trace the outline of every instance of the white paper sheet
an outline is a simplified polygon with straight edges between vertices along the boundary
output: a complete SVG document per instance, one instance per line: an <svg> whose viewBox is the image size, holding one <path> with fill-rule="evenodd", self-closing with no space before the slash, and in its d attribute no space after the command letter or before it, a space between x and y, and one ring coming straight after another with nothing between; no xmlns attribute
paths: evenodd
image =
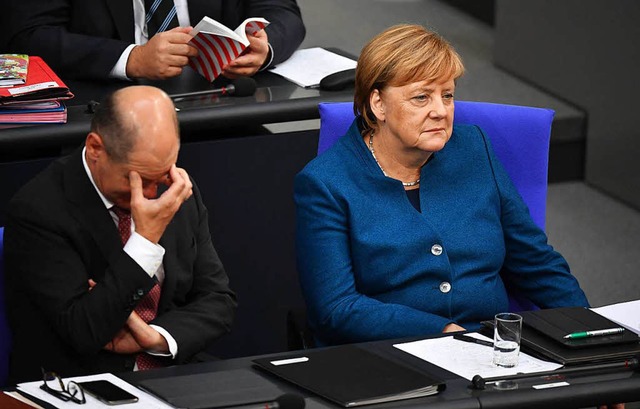
<svg viewBox="0 0 640 409"><path fill-rule="evenodd" d="M596 308L592 308L593 311L627 328L640 335L640 300L626 302L613 304Z"/></svg>
<svg viewBox="0 0 640 409"><path fill-rule="evenodd" d="M107 380L127 391L139 398L138 402L124 405L122 407L128 409L174 409L172 406L157 398L141 390L110 373L78 377L64 378L62 382L66 383L71 380L77 382L100 380ZM89 395L85 393L86 400L86 404L82 405L69 401L65 402L41 389L42 381L31 382L18 384L17 389L51 404L60 409L103 409L112 407L101 402Z"/></svg>
<svg viewBox="0 0 640 409"><path fill-rule="evenodd" d="M313 87L318 86L321 80L327 75L356 67L357 62L353 60L339 55L319 47L304 49L295 51L291 57L271 70L271 72L278 74L302 87Z"/></svg>
<svg viewBox="0 0 640 409"><path fill-rule="evenodd" d="M480 375L485 378L509 375L520 373L528 373L554 370L560 368L561 364L542 361L520 351L518 366L511 368L503 368L493 365L493 348L487 346L456 340L451 336L431 339L393 345L397 348L458 375L470 381L476 375ZM493 340L477 333L471 333L465 335L494 342Z"/></svg>

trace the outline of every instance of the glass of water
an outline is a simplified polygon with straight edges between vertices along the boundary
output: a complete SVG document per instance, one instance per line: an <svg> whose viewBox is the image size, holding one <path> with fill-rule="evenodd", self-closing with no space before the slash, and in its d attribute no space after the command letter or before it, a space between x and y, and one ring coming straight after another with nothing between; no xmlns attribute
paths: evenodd
<svg viewBox="0 0 640 409"><path fill-rule="evenodd" d="M515 367L518 363L522 329L522 316L512 313L500 313L495 316L494 341L494 345L493 364L499 366L509 368Z"/></svg>

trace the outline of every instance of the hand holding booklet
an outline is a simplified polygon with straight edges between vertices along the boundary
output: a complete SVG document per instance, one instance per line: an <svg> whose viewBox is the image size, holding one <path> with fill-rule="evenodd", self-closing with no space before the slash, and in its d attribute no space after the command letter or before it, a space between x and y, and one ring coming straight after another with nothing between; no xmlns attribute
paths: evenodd
<svg viewBox="0 0 640 409"><path fill-rule="evenodd" d="M188 43L198 50L198 56L190 58L189 65L211 82L221 74L224 67L243 53L250 44L248 36L253 35L266 27L269 23L265 18L256 17L247 19L234 30L209 17L205 16L194 28L190 34L194 38Z"/></svg>

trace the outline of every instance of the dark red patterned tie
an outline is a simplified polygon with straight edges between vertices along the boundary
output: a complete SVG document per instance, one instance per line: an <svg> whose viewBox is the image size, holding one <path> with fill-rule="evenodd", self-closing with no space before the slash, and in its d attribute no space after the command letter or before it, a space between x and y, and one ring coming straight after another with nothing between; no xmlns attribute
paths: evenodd
<svg viewBox="0 0 640 409"><path fill-rule="evenodd" d="M135 308L134 311L147 323L153 320L157 314L158 305L161 293L161 289L157 281L152 288L139 302ZM123 247L131 236L131 216L128 210L114 206L112 209L118 218L118 230L122 241ZM139 370L144 370L161 367L163 366L158 358L145 353L139 353L136 359L136 362Z"/></svg>

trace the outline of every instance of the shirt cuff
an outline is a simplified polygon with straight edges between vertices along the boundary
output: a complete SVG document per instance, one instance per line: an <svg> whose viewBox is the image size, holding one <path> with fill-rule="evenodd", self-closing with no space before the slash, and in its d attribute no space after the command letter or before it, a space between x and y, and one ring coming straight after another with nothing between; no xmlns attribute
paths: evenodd
<svg viewBox="0 0 640 409"><path fill-rule="evenodd" d="M270 43L268 43L269 51L268 58L270 55L270 57L267 62L266 60L265 62L258 71L258 72L266 70L271 64L274 58L274 54L273 49Z"/></svg>
<svg viewBox="0 0 640 409"><path fill-rule="evenodd" d="M150 324L150 327L154 329L158 332L164 337L167 342L169 348L170 354L162 353L149 350L145 351L147 353L151 355L158 356L162 356L166 357L171 356L174 360L178 351L178 347L176 342L174 338L163 328L156 325Z"/></svg>
<svg viewBox="0 0 640 409"><path fill-rule="evenodd" d="M134 231L131 235L124 247L124 251L151 277L154 276L162 264L162 262L165 251L163 247L148 240Z"/></svg>
<svg viewBox="0 0 640 409"><path fill-rule="evenodd" d="M110 78L115 78L123 80L130 80L126 74L126 67L130 54L132 50L137 44L130 44L124 51L112 69L109 75Z"/></svg>

